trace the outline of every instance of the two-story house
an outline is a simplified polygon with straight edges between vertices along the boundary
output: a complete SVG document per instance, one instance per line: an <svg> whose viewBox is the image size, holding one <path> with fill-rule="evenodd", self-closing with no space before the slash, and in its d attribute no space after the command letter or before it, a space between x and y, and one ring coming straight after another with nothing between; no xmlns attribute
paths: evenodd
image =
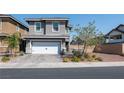
<svg viewBox="0 0 124 93"><path fill-rule="evenodd" d="M99 45L95 48L95 52L100 52L104 53L117 54L124 55L124 25L122 24L120 24L120 25L113 29L108 33L106 35L105 34L106 40L105 44Z"/></svg>
<svg viewBox="0 0 124 93"><path fill-rule="evenodd" d="M106 35L106 43L124 43L124 25L122 24L119 25L119 26L112 30L108 33Z"/></svg>
<svg viewBox="0 0 124 93"><path fill-rule="evenodd" d="M13 17L14 16L8 15L0 14L0 53L3 52L7 52L8 50L7 51L8 46L8 42L6 41L6 37L13 34L17 32L19 32L21 36L24 35L26 35L28 32L28 27Z"/></svg>
<svg viewBox="0 0 124 93"><path fill-rule="evenodd" d="M68 29L69 31L68 22L68 18L65 18L55 17L53 18L27 18L26 21L29 25L29 31L28 35L24 37L26 40L26 53L37 54L57 54L61 53L62 50L67 51L69 47L69 40Z"/></svg>

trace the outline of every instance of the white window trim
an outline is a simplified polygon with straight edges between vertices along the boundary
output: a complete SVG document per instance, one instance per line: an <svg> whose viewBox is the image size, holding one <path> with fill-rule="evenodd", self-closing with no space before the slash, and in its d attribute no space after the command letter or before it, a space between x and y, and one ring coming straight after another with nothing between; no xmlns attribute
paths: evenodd
<svg viewBox="0 0 124 93"><path fill-rule="evenodd" d="M60 32L60 22L56 21L52 22L52 32ZM56 22L58 23L58 31L55 31L53 28L53 23Z"/></svg>
<svg viewBox="0 0 124 93"><path fill-rule="evenodd" d="M112 35L110 36L110 40L122 40L123 39L123 35L121 34L117 34L117 35ZM111 39L111 36L115 36L120 35L121 35L121 39Z"/></svg>
<svg viewBox="0 0 124 93"><path fill-rule="evenodd" d="M42 32L41 27L41 22L35 22L34 24L34 28L35 32L41 32ZM40 30L38 31L36 29L36 23L40 23Z"/></svg>
<svg viewBox="0 0 124 93"><path fill-rule="evenodd" d="M20 27L18 26L16 26L16 31L19 31L20 29Z"/></svg>
<svg viewBox="0 0 124 93"><path fill-rule="evenodd" d="M2 19L0 17L0 29L2 29Z"/></svg>

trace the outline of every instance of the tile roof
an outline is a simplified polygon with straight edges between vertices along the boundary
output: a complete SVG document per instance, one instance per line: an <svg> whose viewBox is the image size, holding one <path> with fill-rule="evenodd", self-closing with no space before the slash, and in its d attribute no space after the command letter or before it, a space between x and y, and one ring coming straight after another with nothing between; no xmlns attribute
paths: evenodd
<svg viewBox="0 0 124 93"><path fill-rule="evenodd" d="M24 19L28 22L29 21L35 21L48 20L69 20L69 18L65 17L46 17L42 18L28 18Z"/></svg>

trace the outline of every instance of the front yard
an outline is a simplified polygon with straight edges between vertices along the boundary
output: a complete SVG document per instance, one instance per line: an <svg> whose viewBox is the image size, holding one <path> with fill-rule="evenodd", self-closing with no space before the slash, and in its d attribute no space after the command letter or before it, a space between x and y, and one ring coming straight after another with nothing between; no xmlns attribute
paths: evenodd
<svg viewBox="0 0 124 93"><path fill-rule="evenodd" d="M82 56L80 57L75 57L73 54L69 55L63 56L63 62L120 62L124 61L124 56L113 54L98 53L97 53L90 53L85 56L83 58Z"/></svg>
<svg viewBox="0 0 124 93"><path fill-rule="evenodd" d="M124 56L123 56L112 54L96 53L92 53L90 57L89 56L85 56L88 58L82 59L84 58L80 59L76 57L71 59L67 59L70 58L72 56L70 53L69 57L65 56L61 57L60 55L30 55L26 54L22 56L17 56L13 58L14 57L10 57L10 61L7 61L7 63L52 63L50 62L54 63L58 63L59 61L59 63L64 61L65 63L65 61L72 62L84 62L82 63L87 62L117 62L122 61L120 62L124 61ZM0 62L2 62L2 55L0 58ZM6 63L5 61L4 63Z"/></svg>
<svg viewBox="0 0 124 93"><path fill-rule="evenodd" d="M124 61L124 56L112 54L108 54L100 53L95 53L96 55L102 58L104 62L115 62Z"/></svg>

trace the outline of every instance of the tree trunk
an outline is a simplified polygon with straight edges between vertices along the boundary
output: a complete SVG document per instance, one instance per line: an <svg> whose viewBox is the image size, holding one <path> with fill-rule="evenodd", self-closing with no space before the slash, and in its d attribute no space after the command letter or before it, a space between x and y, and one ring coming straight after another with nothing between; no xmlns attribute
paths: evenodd
<svg viewBox="0 0 124 93"><path fill-rule="evenodd" d="M14 49L11 49L11 54L13 58L14 56Z"/></svg>
<svg viewBox="0 0 124 93"><path fill-rule="evenodd" d="M87 46L85 41L84 44L83 53L82 51L83 55L84 57L86 46Z"/></svg>
<svg viewBox="0 0 124 93"><path fill-rule="evenodd" d="M79 50L79 42L78 44L78 52Z"/></svg>

